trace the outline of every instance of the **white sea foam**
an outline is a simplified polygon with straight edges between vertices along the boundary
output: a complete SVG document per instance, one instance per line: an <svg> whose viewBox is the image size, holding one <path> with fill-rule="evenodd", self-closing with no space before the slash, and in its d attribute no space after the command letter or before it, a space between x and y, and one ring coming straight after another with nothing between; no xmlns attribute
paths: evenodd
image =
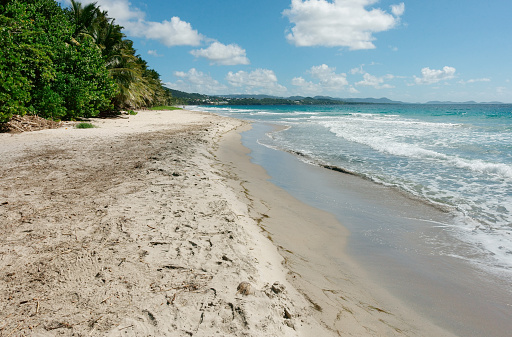
<svg viewBox="0 0 512 337"><path fill-rule="evenodd" d="M483 173L495 175L499 176L503 178L512 179L512 166L507 164L499 163L489 163L478 159L474 160L470 160L461 158L454 158L450 160L453 164L461 168L465 168L473 171Z"/></svg>
<svg viewBox="0 0 512 337"><path fill-rule="evenodd" d="M380 125L394 125L398 127L408 126L421 127L446 128L454 128L463 127L463 124L457 123L450 123L432 122L408 119L404 119L397 115L387 115L383 116L374 114L357 113L346 116L335 116L337 117L329 116L313 116L312 119L329 120L334 122L355 123L372 123Z"/></svg>
<svg viewBox="0 0 512 337"><path fill-rule="evenodd" d="M296 111L284 112L276 112L261 110L258 110L250 112L250 115L254 116L263 115L269 115L278 116L286 118L288 116L312 116L317 115L320 113L312 112L300 112Z"/></svg>
<svg viewBox="0 0 512 337"><path fill-rule="evenodd" d="M255 119L287 125L292 128L269 134L268 141L260 142L263 146L306 154L299 159L312 164L328 163L359 174L386 186L400 189L438 205L452 209L459 216L454 224L431 223L433 227L438 225L475 249L475 255L461 253L460 258L467 258L490 268L512 271L512 156L509 149L512 141L512 127L508 127L509 119L499 124L493 121L487 122L483 113L477 106L471 108L471 112L460 118L461 114L453 115L439 110L431 111L426 108L415 110L408 107L396 107L402 113L390 113L395 107L346 107L324 108L298 107L295 112L285 108L251 110ZM443 245L443 254L457 255L457 250ZM243 115L248 116L248 110L243 110ZM362 112L353 112L355 108Z"/></svg>
<svg viewBox="0 0 512 337"><path fill-rule="evenodd" d="M460 214L456 219L456 228L452 233L461 239L462 241L471 243L477 249L479 249L481 255L483 255L484 263L481 260L469 259L470 262L479 264L483 268L491 267L498 270L507 270L512 272L512 228L508 227L490 228L481 224L481 223L470 217Z"/></svg>
<svg viewBox="0 0 512 337"><path fill-rule="evenodd" d="M427 159L443 161L445 165L451 165L460 168L486 174L496 175L502 178L512 179L512 166L504 163L498 163L486 162L480 159L466 159L458 156L450 155L429 149L415 143L400 142L395 140L409 136L406 131L392 129L388 130L368 128L366 129L360 125L351 123L341 122L338 120L327 122L320 122L320 124L326 127L337 136L347 140L368 146L378 151L393 155L421 159ZM416 136L419 134L431 133L437 130L426 129L428 130L414 130L418 133L411 135ZM414 124L423 126L432 124L438 127L437 123L406 123L410 125ZM443 123L442 127L452 127L457 125ZM404 121L397 121L400 125ZM392 122L395 126L397 122Z"/></svg>
<svg viewBox="0 0 512 337"><path fill-rule="evenodd" d="M459 220L451 229L452 233L464 241L472 244L486 262L479 260L482 266L491 266L496 269L512 270L512 186L512 163L502 162L493 162L488 154L511 139L510 135L502 134L488 134L486 130L478 131L472 127L458 123L446 122L440 123L422 120L405 119L398 116L357 113L348 116L315 116L311 119L338 137L354 144L360 144L383 155L377 164L383 165L383 160L398 164L403 158L406 168L387 166L381 169L382 173L367 165L359 168L366 175L376 181L388 186L394 186L434 202L454 206L454 211L460 214ZM359 155L375 157L376 155L359 148ZM495 158L506 160L505 156Z"/></svg>

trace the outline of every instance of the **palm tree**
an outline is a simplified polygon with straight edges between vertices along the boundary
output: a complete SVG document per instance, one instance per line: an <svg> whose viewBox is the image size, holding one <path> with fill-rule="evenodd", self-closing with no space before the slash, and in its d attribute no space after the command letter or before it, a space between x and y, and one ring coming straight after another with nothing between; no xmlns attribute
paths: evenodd
<svg viewBox="0 0 512 337"><path fill-rule="evenodd" d="M74 26L74 31L72 35L75 39L82 34L93 35L94 29L99 16L102 14L99 9L96 5L96 3L91 3L83 7L81 3L74 0L71 0L71 4L67 11L68 13L68 17Z"/></svg>
<svg viewBox="0 0 512 337"><path fill-rule="evenodd" d="M91 37L100 49L107 68L118 88L118 92L114 100L114 105L118 108L124 109L145 107L154 103L156 94L161 94L162 88L158 73L147 68L147 63L139 57L135 55L136 51L133 47L133 42L122 33L122 27L114 23L114 19L108 18L107 12L103 11L93 3L83 7L81 3L74 0L71 0L71 5L67 10L68 16L75 27L73 37L77 39Z"/></svg>
<svg viewBox="0 0 512 337"><path fill-rule="evenodd" d="M137 58L134 54L134 50L127 47L120 49L118 54L112 57L109 69L111 75L117 84L119 90L114 102L117 107L124 108L137 108L144 107L146 101L151 99L152 92L148 86L146 80L143 75L143 70L137 62ZM124 40L124 43L128 45L132 43L130 40Z"/></svg>

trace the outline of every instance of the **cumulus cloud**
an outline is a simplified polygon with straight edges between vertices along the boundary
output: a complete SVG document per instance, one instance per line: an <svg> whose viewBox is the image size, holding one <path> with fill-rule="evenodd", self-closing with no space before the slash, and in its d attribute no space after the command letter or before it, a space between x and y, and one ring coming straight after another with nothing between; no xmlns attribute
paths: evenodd
<svg viewBox="0 0 512 337"><path fill-rule="evenodd" d="M287 88L279 84L276 75L272 70L264 69L257 69L251 72L239 71L235 73L231 72L227 73L226 79L230 85L237 88L243 92L247 93L264 94L282 94L286 92Z"/></svg>
<svg viewBox="0 0 512 337"><path fill-rule="evenodd" d="M126 25L125 28L129 28L128 27L129 22L133 21L144 20L145 16L144 12L138 9L133 7L129 1L125 0L100 0L96 1L85 1L88 2L97 2L101 9L108 11L109 16L115 18L118 23L122 25Z"/></svg>
<svg viewBox="0 0 512 337"><path fill-rule="evenodd" d="M178 71L175 72L174 75L179 78L175 83L168 82L164 84L170 88L182 91L189 92L198 92L206 94L221 94L226 92L227 87L223 85L209 75L195 69L196 68L191 68L188 72Z"/></svg>
<svg viewBox="0 0 512 337"><path fill-rule="evenodd" d="M322 93L322 88L320 84L311 82L312 81L306 81L304 78L300 77L296 77L292 79L291 84L299 88L299 93L303 95L314 95Z"/></svg>
<svg viewBox="0 0 512 337"><path fill-rule="evenodd" d="M360 93L359 91L352 86L350 86L348 91L352 94L356 94Z"/></svg>
<svg viewBox="0 0 512 337"><path fill-rule="evenodd" d="M139 37L144 37L148 39L157 40L161 43L169 47L184 45L196 46L200 44L204 37L195 30L192 27L190 23L183 21L178 17L172 17L170 21L165 20L161 22L155 22L140 20L135 23L131 23L125 28L131 35Z"/></svg>
<svg viewBox="0 0 512 337"><path fill-rule="evenodd" d="M405 7L404 3L401 3L397 5L393 5L391 6L392 14L397 17L398 17L402 16L405 11Z"/></svg>
<svg viewBox="0 0 512 337"><path fill-rule="evenodd" d="M432 84L437 83L444 80L448 80L453 78L456 71L454 67L445 66L442 70L431 69L428 67L426 67L421 70L422 76L418 77L414 76L416 84Z"/></svg>
<svg viewBox="0 0 512 337"><path fill-rule="evenodd" d="M144 12L136 8L134 8L128 0L83 0L78 1L84 5L84 6L91 3L96 3L100 7L102 11L107 11L109 16L116 19L116 23L122 25L127 23L131 21L143 20L145 16ZM59 2L69 5L72 3L68 0L59 0Z"/></svg>
<svg viewBox="0 0 512 337"><path fill-rule="evenodd" d="M325 89L330 90L338 90L343 89L344 86L348 85L348 82L346 78L347 75L344 73L336 73L336 68L327 66L326 63L318 66L314 66L307 72L315 79L319 80L319 84Z"/></svg>
<svg viewBox="0 0 512 337"><path fill-rule="evenodd" d="M330 46L347 47L352 50L375 49L373 33L390 30L400 22L400 16L406 11L403 3L391 6L391 14L376 8L366 9L379 0L334 0L333 2L326 0L292 0L290 8L283 11L283 15L287 17L294 26L286 37L288 41L298 46Z"/></svg>
<svg viewBox="0 0 512 337"><path fill-rule="evenodd" d="M124 27L128 34L133 36L156 40L169 47L173 46L184 45L195 46L199 45L204 38L198 31L193 29L190 23L183 21L178 17L172 17L170 21L166 20L159 22L149 21L145 20L145 12L136 8L127 0L81 0L83 5L95 2L103 11L107 11L109 17L115 18L115 22ZM69 4L70 2L65 0L64 3Z"/></svg>
<svg viewBox="0 0 512 337"><path fill-rule="evenodd" d="M393 75L389 74L381 77L377 77L372 75L368 73L364 73L362 81L356 83L357 86L369 86L373 87L377 89L387 89L394 88L394 86L389 84L388 84L383 83L387 80L393 79L394 77Z"/></svg>
<svg viewBox="0 0 512 337"><path fill-rule="evenodd" d="M302 94L312 95L313 94L319 94L327 92L338 92L344 90L348 83L345 73L336 73L336 67L330 67L325 64L311 67L307 72L314 81L307 81L301 77L296 77L292 80L292 84L297 87Z"/></svg>
<svg viewBox="0 0 512 337"><path fill-rule="evenodd" d="M211 64L228 65L246 65L250 63L248 58L246 56L246 51L237 45L235 44L225 45L221 43L217 42L213 42L208 48L204 49L195 50L191 51L191 54L197 57L203 57L211 61Z"/></svg>

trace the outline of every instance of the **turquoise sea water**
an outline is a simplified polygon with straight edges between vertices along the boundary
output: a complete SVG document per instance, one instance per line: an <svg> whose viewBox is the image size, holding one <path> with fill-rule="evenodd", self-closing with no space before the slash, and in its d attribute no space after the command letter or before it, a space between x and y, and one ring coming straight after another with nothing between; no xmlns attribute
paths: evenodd
<svg viewBox="0 0 512 337"><path fill-rule="evenodd" d="M302 160L315 165L329 166L348 171L379 184L402 191L453 212L456 219L454 223L442 224L452 235L472 246L476 254L460 256L482 267L507 274L512 273L512 105L402 105L292 106L264 106L196 107L190 108L248 120L283 125L284 129L269 133L258 141L263 145L297 154ZM457 255L457 251L451 250L445 254Z"/></svg>

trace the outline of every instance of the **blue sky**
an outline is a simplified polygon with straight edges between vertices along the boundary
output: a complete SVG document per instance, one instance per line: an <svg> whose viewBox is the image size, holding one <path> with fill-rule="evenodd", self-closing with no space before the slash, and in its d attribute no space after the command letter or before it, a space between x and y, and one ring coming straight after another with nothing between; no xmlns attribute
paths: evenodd
<svg viewBox="0 0 512 337"><path fill-rule="evenodd" d="M277 96L303 95L308 96L323 95L337 97L381 97L410 102L424 102L432 100L512 102L512 0L477 1L473 0L409 0L216 0L96 0L97 4L124 27L127 37L133 40L138 53L159 73L166 86L178 90L208 94L269 94ZM67 6L66 0L61 0L62 5Z"/></svg>

